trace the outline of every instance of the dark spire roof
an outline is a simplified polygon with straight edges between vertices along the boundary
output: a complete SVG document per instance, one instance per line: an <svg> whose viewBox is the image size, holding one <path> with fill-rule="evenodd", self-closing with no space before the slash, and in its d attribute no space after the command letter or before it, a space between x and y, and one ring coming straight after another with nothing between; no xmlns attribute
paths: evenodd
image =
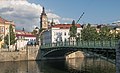
<svg viewBox="0 0 120 73"><path fill-rule="evenodd" d="M52 17L51 26L53 26L55 24L53 19Z"/></svg>
<svg viewBox="0 0 120 73"><path fill-rule="evenodd" d="M44 6L43 8L42 15L46 15Z"/></svg>

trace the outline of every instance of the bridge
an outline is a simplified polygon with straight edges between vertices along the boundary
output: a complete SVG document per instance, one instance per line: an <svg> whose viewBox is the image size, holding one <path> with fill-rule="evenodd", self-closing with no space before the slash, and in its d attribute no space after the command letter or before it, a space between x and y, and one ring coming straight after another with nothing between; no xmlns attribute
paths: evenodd
<svg viewBox="0 0 120 73"><path fill-rule="evenodd" d="M94 56L97 56L106 60L110 62L115 64L116 53L115 48L116 50L116 44L119 42L115 41L81 41L75 42L65 41L67 42L63 42L53 43L45 44L41 45L40 49L41 53L41 59L48 59L57 58L55 59L59 58L64 57L67 55L76 51L83 51L85 56L87 56L87 54Z"/></svg>

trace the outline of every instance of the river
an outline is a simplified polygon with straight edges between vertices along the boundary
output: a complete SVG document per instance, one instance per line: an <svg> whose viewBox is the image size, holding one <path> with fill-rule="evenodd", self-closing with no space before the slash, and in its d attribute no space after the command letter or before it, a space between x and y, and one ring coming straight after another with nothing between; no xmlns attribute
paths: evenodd
<svg viewBox="0 0 120 73"><path fill-rule="evenodd" d="M73 58L75 59L59 60L55 60L39 61L29 61L13 62L1 62L0 65L0 73L115 73L115 65L108 62L104 60L97 58Z"/></svg>

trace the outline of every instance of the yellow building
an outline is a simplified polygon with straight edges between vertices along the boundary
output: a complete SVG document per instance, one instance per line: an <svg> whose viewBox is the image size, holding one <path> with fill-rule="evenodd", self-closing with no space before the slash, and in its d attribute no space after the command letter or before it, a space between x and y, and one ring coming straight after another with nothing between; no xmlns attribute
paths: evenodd
<svg viewBox="0 0 120 73"><path fill-rule="evenodd" d="M13 21L9 21L5 19L4 20L1 16L0 18L0 39L1 37L0 44L0 48L2 48L2 46L4 43L4 37L8 34L9 30L10 23L13 27L13 31L15 32L15 26Z"/></svg>

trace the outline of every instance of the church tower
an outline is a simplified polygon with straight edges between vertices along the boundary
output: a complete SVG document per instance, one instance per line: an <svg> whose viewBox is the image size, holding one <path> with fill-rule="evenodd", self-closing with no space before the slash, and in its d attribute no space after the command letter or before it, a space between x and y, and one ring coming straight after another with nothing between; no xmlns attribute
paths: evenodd
<svg viewBox="0 0 120 73"><path fill-rule="evenodd" d="M43 6L43 10L40 17L40 29L47 29L48 27L48 19L46 14L45 11L44 7Z"/></svg>

